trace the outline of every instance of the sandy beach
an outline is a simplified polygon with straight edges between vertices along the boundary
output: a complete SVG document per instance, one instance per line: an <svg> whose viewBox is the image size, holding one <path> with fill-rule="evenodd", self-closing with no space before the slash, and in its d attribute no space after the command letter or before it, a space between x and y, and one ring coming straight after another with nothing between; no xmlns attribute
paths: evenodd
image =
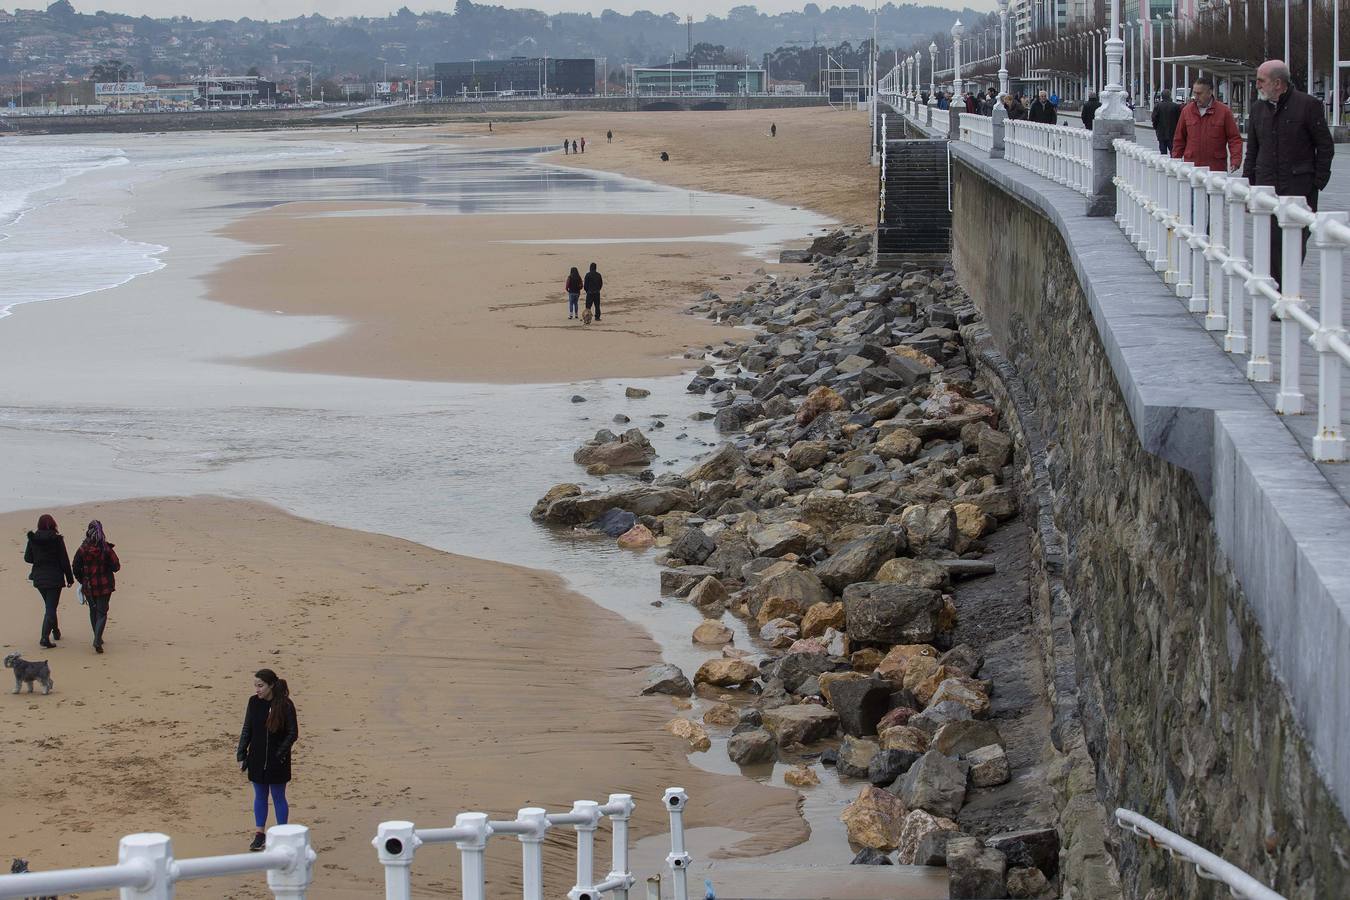
<svg viewBox="0 0 1350 900"><path fill-rule="evenodd" d="M302 727L290 793L293 820L313 826L320 857L316 897L370 897L383 877L368 842L380 820L395 818L448 826L457 810L482 809L508 816L525 804L567 809L574 800L628 790L639 802L636 836L665 830L659 795L668 784L682 784L696 800L689 813L691 826L734 822L754 837L731 853L761 853L806 839L794 792L697 770L662 727L677 711L668 697L637 697L641 668L660 660L656 646L634 625L567 590L550 574L441 553L415 544L295 519L265 505L205 498L132 501L52 510L73 549L88 517L100 516L125 563L113 598L104 656L92 652L86 611L68 590L61 603L64 640L49 658L57 690L49 696L10 697L0 708L11 764L0 808L0 838L7 854L29 858L34 868L109 863L122 833L168 828L180 856L240 852L251 834L250 789L234 763L235 745L254 670L267 665L289 679ZM42 607L21 563L23 536L37 512L0 515L0 568L10 640L33 658ZM547 889L555 897L571 886L571 833L558 833L546 843ZM499 840L489 855L494 897L518 891L518 846ZM416 883L427 893L457 882L445 863L453 854L431 850ZM183 896L224 896L222 882L180 887ZM265 896L258 880L241 879L229 896Z"/></svg>

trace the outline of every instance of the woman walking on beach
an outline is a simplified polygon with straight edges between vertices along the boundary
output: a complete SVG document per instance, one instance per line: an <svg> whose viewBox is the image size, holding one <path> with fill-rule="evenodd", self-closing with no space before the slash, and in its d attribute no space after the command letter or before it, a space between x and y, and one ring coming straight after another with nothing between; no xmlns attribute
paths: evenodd
<svg viewBox="0 0 1350 900"><path fill-rule="evenodd" d="M39 519L37 530L28 532L24 561L32 565L29 579L41 595L44 605L44 615L42 620L40 646L50 649L55 647L53 640L61 639L57 611L62 588L72 586L74 582L69 556L63 539L52 516L44 513Z"/></svg>
<svg viewBox="0 0 1350 900"><path fill-rule="evenodd" d="M572 267L565 281L565 290L568 300L568 319L574 319L578 317L579 311L578 307L580 294L583 287L583 280L577 267Z"/></svg>
<svg viewBox="0 0 1350 900"><path fill-rule="evenodd" d="M298 722L295 705L291 700L287 683L268 668L255 672L255 694L249 698L237 752L237 760L253 786L256 832L249 851L261 851L266 844L265 828L268 812L268 798L270 793L277 824L287 824L290 815L285 786L291 779L291 750L298 737Z"/></svg>
<svg viewBox="0 0 1350 900"><path fill-rule="evenodd" d="M76 551L72 564L74 577L81 584L85 600L88 605L93 638L93 647L97 653L103 654L103 636L106 625L111 594L115 591L115 573L120 571L120 561L115 552L113 544L107 541L100 521L94 520L89 523L83 543Z"/></svg>

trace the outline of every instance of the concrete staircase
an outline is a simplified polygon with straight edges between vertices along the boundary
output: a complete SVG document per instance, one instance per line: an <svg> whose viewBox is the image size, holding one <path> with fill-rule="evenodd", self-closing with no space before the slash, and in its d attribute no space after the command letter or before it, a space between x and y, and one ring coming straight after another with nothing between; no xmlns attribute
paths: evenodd
<svg viewBox="0 0 1350 900"><path fill-rule="evenodd" d="M927 265L943 265L949 256L951 245L951 220L947 144L945 140L921 139L896 139L886 141L884 175L884 203L880 205L876 244L877 262L881 267L896 266L906 262Z"/></svg>

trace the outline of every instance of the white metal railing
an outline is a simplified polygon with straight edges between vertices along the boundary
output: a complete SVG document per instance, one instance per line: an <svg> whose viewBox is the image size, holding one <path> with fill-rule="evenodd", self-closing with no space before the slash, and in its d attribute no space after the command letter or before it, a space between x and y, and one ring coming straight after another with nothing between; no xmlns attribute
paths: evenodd
<svg viewBox="0 0 1350 900"><path fill-rule="evenodd" d="M885 222L887 163L887 116L882 113L881 120L880 172L880 182L878 220L879 224Z"/></svg>
<svg viewBox="0 0 1350 900"><path fill-rule="evenodd" d="M265 848L262 852L178 860L174 858L170 836L156 833L134 834L121 838L117 865L30 873L0 875L0 898L24 898L89 891L119 889L121 900L172 900L178 881L266 871L268 887L276 900L304 900L311 881L316 855L310 845L308 828L298 825L278 825L268 830Z"/></svg>
<svg viewBox="0 0 1350 900"><path fill-rule="evenodd" d="M1276 411L1289 416L1305 412L1299 365L1304 338L1318 354L1318 421L1312 449L1315 460L1331 462L1346 459L1342 412L1342 372L1350 362L1350 342L1343 327L1344 257L1350 246L1350 222L1345 211L1313 213L1302 196L1276 196L1273 188L1250 185L1247 180L1174 159L1130 141L1116 140L1117 224L1177 295L1188 300L1190 312L1203 313L1206 330L1223 331L1226 351L1247 356L1246 377L1255 382L1271 382L1270 317L1272 309L1280 321L1280 360ZM1303 229L1309 229L1320 261L1319 314L1314 318L1302 293ZM1280 228L1282 266L1279 288L1272 276L1272 227ZM1246 334L1248 299L1251 313L1251 335ZM1247 257L1249 232L1251 257Z"/></svg>
<svg viewBox="0 0 1350 900"><path fill-rule="evenodd" d="M976 114L962 113L959 115L960 127L960 140L986 152L992 150L994 142L993 123L992 118Z"/></svg>
<svg viewBox="0 0 1350 900"><path fill-rule="evenodd" d="M1218 882L1228 887L1231 896L1251 900L1285 900L1284 897L1223 859L1138 813L1119 807L1115 812L1116 821L1120 827L1137 835L1148 838L1174 858L1178 857L1194 866L1202 879Z"/></svg>
<svg viewBox="0 0 1350 900"><path fill-rule="evenodd" d="M1087 195L1092 192L1092 135L1090 131L1064 126L1008 119L1004 123L1005 130L1004 143L1006 160Z"/></svg>
<svg viewBox="0 0 1350 900"><path fill-rule="evenodd" d="M636 805L629 794L611 794L604 805L591 801L576 801L569 812L551 813L536 807L521 808L513 821L490 821L485 812L460 813L451 828L419 828L407 821L381 822L373 842L385 871L385 900L411 900L411 869L417 848L427 843L454 843L461 854L461 895L464 900L485 900L486 890L483 861L488 841L493 835L514 835L522 846L523 900L544 900L542 846L549 828L571 825L577 835L576 882L567 895L570 900L596 900L604 895L627 900L636 880L629 870L629 823ZM691 859L684 846L683 814L689 800L683 788L667 788L661 801L669 814L672 850L665 860L672 875L674 900L688 900L687 871ZM609 818L613 830L611 870L600 882L594 880L594 840L601 818Z"/></svg>

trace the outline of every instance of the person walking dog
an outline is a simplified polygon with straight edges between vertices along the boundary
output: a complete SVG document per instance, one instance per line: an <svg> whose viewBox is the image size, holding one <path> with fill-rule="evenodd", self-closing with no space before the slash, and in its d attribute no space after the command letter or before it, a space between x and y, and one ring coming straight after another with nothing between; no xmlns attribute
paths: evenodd
<svg viewBox="0 0 1350 900"><path fill-rule="evenodd" d="M289 814L286 786L292 778L292 748L298 738L298 716L287 683L272 670L264 668L255 672L254 693L248 700L236 757L254 788L253 807L256 831L248 850L256 852L263 850L266 843L265 827L268 813L268 799L270 794L277 824L288 824Z"/></svg>
<svg viewBox="0 0 1350 900"><path fill-rule="evenodd" d="M105 651L103 637L106 626L111 595L115 590L115 575L120 569L120 561L114 549L114 545L106 540L101 522L94 520L89 523L84 540L74 555L72 566L74 576L81 586L85 601L88 605L95 652L101 654Z"/></svg>
<svg viewBox="0 0 1350 900"><path fill-rule="evenodd" d="M594 320L598 322L601 320L601 292L603 285L603 279L597 268L597 264L593 262L589 265L589 270L584 277L583 286L586 296L585 304L588 311L594 308Z"/></svg>
<svg viewBox="0 0 1350 900"><path fill-rule="evenodd" d="M44 615L42 620L40 646L49 650L57 646L52 642L61 638L58 617L58 607L62 588L75 584L69 556L62 536L53 517L44 513L38 520L37 530L28 532L24 560L32 566L29 579L41 595L44 605Z"/></svg>

